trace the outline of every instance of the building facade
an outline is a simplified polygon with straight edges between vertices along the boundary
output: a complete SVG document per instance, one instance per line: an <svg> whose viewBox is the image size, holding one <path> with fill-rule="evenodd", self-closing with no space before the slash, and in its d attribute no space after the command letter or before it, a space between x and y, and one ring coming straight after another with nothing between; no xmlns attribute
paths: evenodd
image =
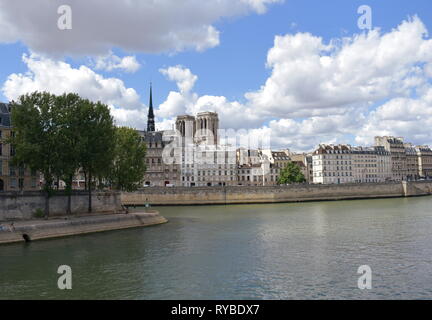
<svg viewBox="0 0 432 320"><path fill-rule="evenodd" d="M318 149L313 154L313 183L318 184L333 184L350 183L354 182L355 177L354 174L351 147L348 145L340 145L336 146L330 145L320 145Z"/></svg>
<svg viewBox="0 0 432 320"><path fill-rule="evenodd" d="M181 184L180 164L176 163L174 158L174 163L165 163L163 157L163 151L166 145L172 141L170 132L162 131L156 132L142 131L138 131L147 147L146 156L146 165L147 169L144 178L144 186L147 187L151 186L155 187L163 187L180 186Z"/></svg>
<svg viewBox="0 0 432 320"><path fill-rule="evenodd" d="M416 149L417 154L418 158L418 163L419 167L418 169L419 173L419 177L423 179L428 179L432 178L432 151L429 146L417 146Z"/></svg>
<svg viewBox="0 0 432 320"><path fill-rule="evenodd" d="M181 185L180 164L176 163L174 158L173 163L166 163L163 158L163 152L165 147L174 140L175 132L171 131L156 131L155 119L153 107L152 91L152 87L150 87L150 92L148 116L147 129L146 131L138 131L146 145L147 149L145 158L147 169L144 178L144 187L156 186L157 187L168 187Z"/></svg>
<svg viewBox="0 0 432 320"><path fill-rule="evenodd" d="M392 171L391 155L389 151L386 151L384 147L376 146L378 147L356 147L351 149L352 153L352 162L353 166L354 182L359 183L374 183L390 181L392 178Z"/></svg>
<svg viewBox="0 0 432 320"><path fill-rule="evenodd" d="M313 153L313 183L324 184L362 183L374 183L391 181L393 177L392 172L392 158L391 153L381 146L371 147L352 147L349 145L340 145L336 146L330 145L320 145L318 149Z"/></svg>
<svg viewBox="0 0 432 320"><path fill-rule="evenodd" d="M40 190L40 184L41 180L38 172L33 172L29 169L22 166L15 167L12 163L12 159L15 154L14 147L5 142L13 133L13 129L11 121L11 112L9 104L0 103L0 192L9 191L33 191Z"/></svg>
<svg viewBox="0 0 432 320"><path fill-rule="evenodd" d="M181 172L181 185L190 187L199 186L230 186L237 185L236 154L236 150L226 146L203 144L205 145L189 144L181 148L182 155Z"/></svg>
<svg viewBox="0 0 432 320"><path fill-rule="evenodd" d="M384 147L385 150L391 153L392 170L392 178L391 180L395 181L399 181L406 180L407 176L407 156L404 142L403 138L398 138L390 136L385 136L381 137L375 137L375 145Z"/></svg>
<svg viewBox="0 0 432 320"><path fill-rule="evenodd" d="M420 178L419 165L419 156L418 156L416 148L412 144L408 143L407 143L403 145L405 146L406 161L406 180L417 180Z"/></svg>

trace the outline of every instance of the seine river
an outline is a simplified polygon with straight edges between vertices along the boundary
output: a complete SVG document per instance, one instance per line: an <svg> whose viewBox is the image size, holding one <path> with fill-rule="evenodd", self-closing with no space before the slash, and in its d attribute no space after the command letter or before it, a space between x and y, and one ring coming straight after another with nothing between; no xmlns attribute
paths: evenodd
<svg viewBox="0 0 432 320"><path fill-rule="evenodd" d="M22 244L0 246L0 299L70 299L380 299L432 299L432 197L371 200L288 204L182 207L159 207L160 213L170 220L168 224L147 228L109 232ZM57 288L57 267L68 264L72 269L72 290L62 291ZM372 268L372 290L358 290L358 267L366 264Z"/></svg>

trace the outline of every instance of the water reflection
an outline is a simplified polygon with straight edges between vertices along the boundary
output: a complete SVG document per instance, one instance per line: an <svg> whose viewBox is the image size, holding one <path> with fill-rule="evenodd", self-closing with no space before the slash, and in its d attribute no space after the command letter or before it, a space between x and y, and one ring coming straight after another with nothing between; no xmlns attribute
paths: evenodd
<svg viewBox="0 0 432 320"><path fill-rule="evenodd" d="M430 298L432 291L432 232L431 196L424 198L282 204L197 207L160 207L160 212L170 220L168 224L150 228L126 230L53 240L34 242L28 245L17 244L0 247L0 298L125 299L287 299L308 298L312 299L393 298ZM61 291L57 289L57 267L62 264L71 265L73 272L73 291ZM373 269L373 290L361 292L357 287L357 268L365 263Z"/></svg>

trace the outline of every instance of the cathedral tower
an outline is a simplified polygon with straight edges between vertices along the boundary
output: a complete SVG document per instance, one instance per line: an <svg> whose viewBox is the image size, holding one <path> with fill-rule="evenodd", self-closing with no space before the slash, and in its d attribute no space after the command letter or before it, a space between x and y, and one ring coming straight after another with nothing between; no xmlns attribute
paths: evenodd
<svg viewBox="0 0 432 320"><path fill-rule="evenodd" d="M148 112L147 131L150 132L154 132L155 130L155 124L153 107L152 94L152 84L150 84L150 93L149 108Z"/></svg>

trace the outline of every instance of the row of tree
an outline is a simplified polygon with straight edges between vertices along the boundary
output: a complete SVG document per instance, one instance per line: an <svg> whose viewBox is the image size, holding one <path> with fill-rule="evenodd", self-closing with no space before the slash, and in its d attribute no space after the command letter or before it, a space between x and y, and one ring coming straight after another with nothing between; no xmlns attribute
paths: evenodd
<svg viewBox="0 0 432 320"><path fill-rule="evenodd" d="M88 191L88 211L92 213L92 191L96 188L107 188L126 191L133 191L142 185L146 168L145 161L146 147L140 136L135 130L124 127L116 127L107 105L82 98L76 94L65 94L58 96L45 92L36 92L21 96L18 100L11 103L11 115L14 134L10 138L9 142L15 147L15 155L13 162L17 165L25 166L42 174L44 178L43 189L46 195L45 216L49 216L49 199L54 193L53 186L56 180L63 180L66 186L65 190L68 195L67 213L71 214L71 195L73 187L73 180L79 169L84 173L86 190Z"/></svg>

